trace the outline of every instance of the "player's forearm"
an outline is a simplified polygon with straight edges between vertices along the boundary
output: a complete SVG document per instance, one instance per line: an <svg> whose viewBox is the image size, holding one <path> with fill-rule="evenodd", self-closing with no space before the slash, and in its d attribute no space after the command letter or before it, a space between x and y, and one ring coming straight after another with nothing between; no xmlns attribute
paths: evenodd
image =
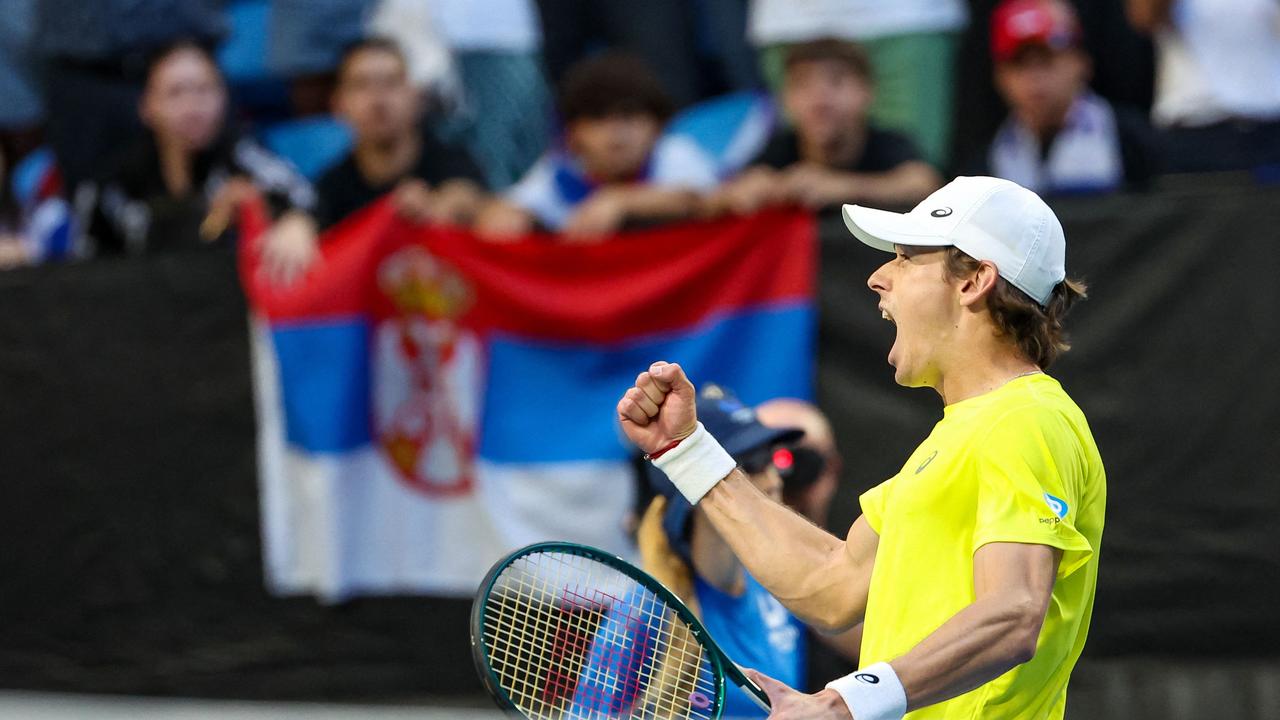
<svg viewBox="0 0 1280 720"><path fill-rule="evenodd" d="M735 470L703 497L699 505L721 537L732 549L747 571L786 607L807 623L826 629L842 629L859 622L864 611L864 601L856 588L866 586L853 577L857 570L850 567L843 542L759 491L740 470Z"/></svg>
<svg viewBox="0 0 1280 720"><path fill-rule="evenodd" d="M1045 609L1032 597L1018 598L995 596L979 599L954 616L910 651L891 663L906 691L909 711L934 704L964 693L992 680L1034 656Z"/></svg>

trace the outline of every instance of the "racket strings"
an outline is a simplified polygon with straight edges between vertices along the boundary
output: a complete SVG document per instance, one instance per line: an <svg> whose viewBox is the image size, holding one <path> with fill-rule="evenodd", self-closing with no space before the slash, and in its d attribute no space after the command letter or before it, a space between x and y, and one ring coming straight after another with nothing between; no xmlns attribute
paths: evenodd
<svg viewBox="0 0 1280 720"><path fill-rule="evenodd" d="M552 720L595 717L652 719L713 717L718 684L709 657L685 622L657 596L623 573L590 558L558 552L538 552L520 558L502 571L485 601L484 640L494 675L512 703L529 718Z"/></svg>

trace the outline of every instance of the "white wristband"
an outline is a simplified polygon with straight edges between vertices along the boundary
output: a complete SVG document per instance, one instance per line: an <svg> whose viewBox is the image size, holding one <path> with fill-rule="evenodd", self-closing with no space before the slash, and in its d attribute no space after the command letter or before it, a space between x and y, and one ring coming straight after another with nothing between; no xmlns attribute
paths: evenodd
<svg viewBox="0 0 1280 720"><path fill-rule="evenodd" d="M855 720L901 720L906 713L907 703L905 691L893 668L886 662L873 665L827 683L826 688L835 690L844 700Z"/></svg>
<svg viewBox="0 0 1280 720"><path fill-rule="evenodd" d="M694 505L714 486L736 468L737 464L699 421L694 432L673 448L651 462L658 468L663 471L687 500Z"/></svg>

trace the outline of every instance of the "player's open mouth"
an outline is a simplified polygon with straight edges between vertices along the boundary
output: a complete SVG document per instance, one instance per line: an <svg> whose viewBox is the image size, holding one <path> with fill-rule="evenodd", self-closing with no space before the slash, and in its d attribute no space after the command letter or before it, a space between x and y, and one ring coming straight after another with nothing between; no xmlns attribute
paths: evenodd
<svg viewBox="0 0 1280 720"><path fill-rule="evenodd" d="M882 318L896 325L896 322L892 316L884 307L880 307Z"/></svg>

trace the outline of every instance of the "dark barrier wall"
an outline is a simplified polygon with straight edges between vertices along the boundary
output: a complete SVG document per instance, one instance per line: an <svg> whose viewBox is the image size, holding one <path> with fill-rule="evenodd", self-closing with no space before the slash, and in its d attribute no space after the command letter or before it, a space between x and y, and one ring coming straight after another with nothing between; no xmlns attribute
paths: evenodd
<svg viewBox="0 0 1280 720"><path fill-rule="evenodd" d="M307 599L273 599L263 591L254 460L254 423L244 305L229 254L214 252L0 273L0 467L4 512L0 540L0 687L284 698L392 698L479 693L468 655L465 602L422 598L373 598L327 608ZM1276 366L1280 291L1280 192L1205 187L1181 193L1059 203L1070 241L1069 267L1090 281L1092 298L1071 317L1076 347L1054 370L1089 415L1109 472L1110 498L1097 609L1088 653L1094 667L1131 656L1277 661L1279 644L1280 380ZM891 474L940 415L940 401L929 391L897 388L884 359L894 331L880 318L864 279L885 258L851 239L834 219L825 223L820 394L835 423L849 468L834 522L847 526L856 512L856 492ZM1074 702L1109 703L1081 682Z"/></svg>

